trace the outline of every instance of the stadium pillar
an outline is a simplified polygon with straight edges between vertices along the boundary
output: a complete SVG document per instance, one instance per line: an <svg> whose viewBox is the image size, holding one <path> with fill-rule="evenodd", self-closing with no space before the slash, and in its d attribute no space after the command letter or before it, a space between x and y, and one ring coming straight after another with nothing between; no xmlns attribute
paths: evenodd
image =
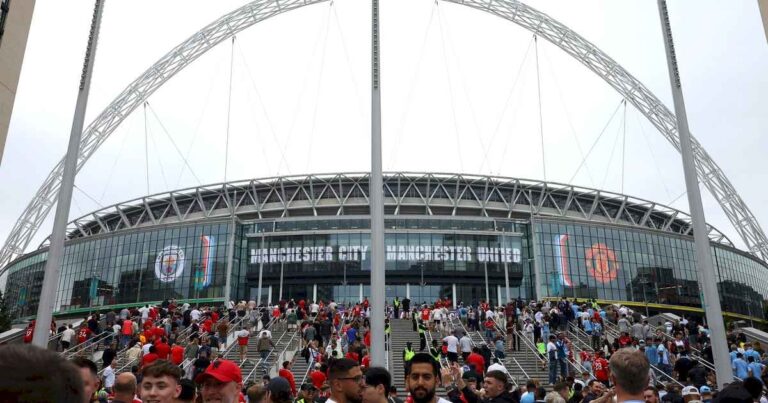
<svg viewBox="0 0 768 403"><path fill-rule="evenodd" d="M485 285L485 299L486 303L489 303L490 301L489 287L488 276L487 262L484 262L483 267L484 267Z"/></svg>
<svg viewBox="0 0 768 403"><path fill-rule="evenodd" d="M228 247L227 256L226 273L224 295L225 304L231 300L231 288L232 284L231 280L233 268L234 247L236 236L235 238L236 225L234 213L234 202L232 205L232 214Z"/></svg>
<svg viewBox="0 0 768 403"><path fill-rule="evenodd" d="M379 20L379 0L372 0L372 78L371 149L370 200L371 234L371 279L370 283L371 297L371 365L376 366L385 366L385 334L384 330L385 310L385 289L386 285L385 276L384 211L381 139L381 108L380 75Z"/></svg>
<svg viewBox="0 0 768 403"><path fill-rule="evenodd" d="M283 288L284 268L284 262L281 262L280 271L280 277L279 290L278 301L281 301L283 298Z"/></svg>
<svg viewBox="0 0 768 403"><path fill-rule="evenodd" d="M411 295L410 290L410 283L406 283L406 298L410 299Z"/></svg>
<svg viewBox="0 0 768 403"><path fill-rule="evenodd" d="M262 232L261 246L260 248L262 252L259 267L258 285L257 294L257 299L256 304L258 307L261 303L262 289L262 283L263 269L265 257L264 251L265 237Z"/></svg>
<svg viewBox="0 0 768 403"><path fill-rule="evenodd" d="M676 58L668 12L665 0L658 0L658 5L675 110L686 186L694 231L696 265L698 269L698 278L703 287L702 307L705 312L710 330L710 339L717 378L718 387L722 388L733 380L724 325L717 284L717 279L712 260L711 249L700 192L693 152L693 147L689 131L683 93Z"/></svg>
<svg viewBox="0 0 768 403"><path fill-rule="evenodd" d="M452 285L452 295L453 307L454 309L458 306L457 301L457 290L456 285L454 282Z"/></svg>
<svg viewBox="0 0 768 403"><path fill-rule="evenodd" d="M505 286L505 295L506 299L503 304L502 304L500 299L499 305L505 305L506 303L510 302L509 276L508 269L508 263L505 258L504 260L504 264ZM504 232L502 232L502 243L506 248L506 238Z"/></svg>
<svg viewBox="0 0 768 403"><path fill-rule="evenodd" d="M36 323L32 343L37 346L44 348L48 347L49 332L52 315L57 296L57 291L64 254L64 245L66 237L66 230L76 173L80 142L85 117L99 31L104 4L104 0L96 0L93 13L83 68L81 74L79 89L62 176L51 238L51 242L45 267L43 283L36 318Z"/></svg>

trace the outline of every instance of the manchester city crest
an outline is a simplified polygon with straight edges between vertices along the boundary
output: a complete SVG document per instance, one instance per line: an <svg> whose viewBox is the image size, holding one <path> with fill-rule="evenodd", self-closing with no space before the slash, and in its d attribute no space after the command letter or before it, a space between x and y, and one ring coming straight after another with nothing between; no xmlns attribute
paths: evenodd
<svg viewBox="0 0 768 403"><path fill-rule="evenodd" d="M157 255L155 263L155 273L157 278L162 282L171 282L176 280L180 276L184 269L185 257L183 250L174 244L163 248L163 250Z"/></svg>

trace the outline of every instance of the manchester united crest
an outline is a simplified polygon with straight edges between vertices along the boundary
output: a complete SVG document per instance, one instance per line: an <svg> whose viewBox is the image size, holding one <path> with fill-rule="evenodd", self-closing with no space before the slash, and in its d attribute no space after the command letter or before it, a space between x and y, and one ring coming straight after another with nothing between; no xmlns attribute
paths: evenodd
<svg viewBox="0 0 768 403"><path fill-rule="evenodd" d="M163 250L157 255L155 263L155 273L157 278L162 282L174 282L182 273L184 268L185 256L182 249L175 245L171 245L163 248Z"/></svg>
<svg viewBox="0 0 768 403"><path fill-rule="evenodd" d="M587 273L600 283L607 283L613 281L618 276L618 263L614 251L606 245L602 243L595 243L585 251Z"/></svg>

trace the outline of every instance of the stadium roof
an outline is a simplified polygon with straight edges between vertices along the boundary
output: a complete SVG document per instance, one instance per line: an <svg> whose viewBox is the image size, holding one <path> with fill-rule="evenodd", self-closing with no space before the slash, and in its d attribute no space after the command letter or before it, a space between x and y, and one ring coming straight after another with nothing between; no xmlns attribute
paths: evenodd
<svg viewBox="0 0 768 403"><path fill-rule="evenodd" d="M384 174L385 211L386 215L415 216L469 216L495 218L525 218L535 215L631 226L690 236L693 230L691 217L686 213L658 203L617 193L557 183L505 177L444 173L389 172ZM68 227L68 240L131 229L220 218L231 216L234 205L234 214L243 219L277 219L281 218L359 215L368 215L368 173L335 173L273 177L213 184L155 194L108 206L71 221ZM716 228L708 225L711 241L733 246L732 242ZM40 247L48 246L46 240Z"/></svg>

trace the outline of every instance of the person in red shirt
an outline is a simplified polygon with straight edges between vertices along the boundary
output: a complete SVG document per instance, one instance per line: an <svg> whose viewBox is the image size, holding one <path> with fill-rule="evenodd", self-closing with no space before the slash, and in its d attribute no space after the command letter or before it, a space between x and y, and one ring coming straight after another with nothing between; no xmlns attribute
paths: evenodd
<svg viewBox="0 0 768 403"><path fill-rule="evenodd" d="M214 323L219 321L219 316L218 312L214 311L211 311L210 314L211 319Z"/></svg>
<svg viewBox="0 0 768 403"><path fill-rule="evenodd" d="M171 362L175 365L179 365L183 362L184 358L184 347L178 344L174 344L171 348L170 358Z"/></svg>
<svg viewBox="0 0 768 403"><path fill-rule="evenodd" d="M477 347L473 347L472 351L466 359L466 363L474 366L476 372L480 373L484 373L485 367L486 369L484 357L480 353L480 349Z"/></svg>
<svg viewBox="0 0 768 403"><path fill-rule="evenodd" d="M32 320L28 325L28 326L25 330L23 341L24 343L28 344L32 342L35 326L35 320Z"/></svg>
<svg viewBox="0 0 768 403"><path fill-rule="evenodd" d="M313 385L320 391L327 378L322 369L322 364L315 364L315 368L311 371L310 376Z"/></svg>
<svg viewBox="0 0 768 403"><path fill-rule="evenodd" d="M212 328L212 324L213 324L212 320L209 316L200 326L201 331L205 333L210 333Z"/></svg>
<svg viewBox="0 0 768 403"><path fill-rule="evenodd" d="M142 367L144 367L159 359L159 356L158 356L156 347L154 345L149 347L149 353L143 356L142 359L141 363Z"/></svg>
<svg viewBox="0 0 768 403"><path fill-rule="evenodd" d="M154 338L159 339L164 337L166 336L165 332L166 333L164 328L160 326L153 328L152 334L156 337Z"/></svg>
<svg viewBox="0 0 768 403"><path fill-rule="evenodd" d="M84 343L91 337L92 333L92 332L87 326L83 325L82 324L77 334L78 344L80 344Z"/></svg>
<svg viewBox="0 0 768 403"><path fill-rule="evenodd" d="M367 331L364 337L363 341L365 346L369 348L370 348L371 344L371 332L369 331Z"/></svg>
<svg viewBox="0 0 768 403"><path fill-rule="evenodd" d="M360 361L360 359L359 354L353 351L350 351L346 353L345 358L347 358L359 363Z"/></svg>
<svg viewBox="0 0 768 403"><path fill-rule="evenodd" d="M159 359L167 360L169 356L171 348L167 343L166 339L164 337L157 340L154 344L154 346Z"/></svg>
<svg viewBox="0 0 768 403"><path fill-rule="evenodd" d="M421 314L422 321L426 322L429 321L430 317L430 311L429 309L425 307L422 311Z"/></svg>
<svg viewBox="0 0 768 403"><path fill-rule="evenodd" d="M282 364L282 368L278 372L278 376L285 378L288 382L290 386L292 395L296 397L296 391L295 380L292 372L291 371L291 361L285 361Z"/></svg>
<svg viewBox="0 0 768 403"><path fill-rule="evenodd" d="M593 363L593 369L596 379L608 387L609 385L609 378L610 374L609 365L608 361L603 357L604 353L600 350L596 352L596 357Z"/></svg>
<svg viewBox="0 0 768 403"><path fill-rule="evenodd" d="M359 304L356 304L353 309L352 312L352 316L355 318L359 317L361 312L361 308Z"/></svg>
<svg viewBox="0 0 768 403"><path fill-rule="evenodd" d="M362 305L363 309L366 310L367 310L369 306L369 302L367 297L366 297L363 302Z"/></svg>
<svg viewBox="0 0 768 403"><path fill-rule="evenodd" d="M369 368L370 366L370 356L371 355L367 354L362 358L361 363L361 367L364 368Z"/></svg>

